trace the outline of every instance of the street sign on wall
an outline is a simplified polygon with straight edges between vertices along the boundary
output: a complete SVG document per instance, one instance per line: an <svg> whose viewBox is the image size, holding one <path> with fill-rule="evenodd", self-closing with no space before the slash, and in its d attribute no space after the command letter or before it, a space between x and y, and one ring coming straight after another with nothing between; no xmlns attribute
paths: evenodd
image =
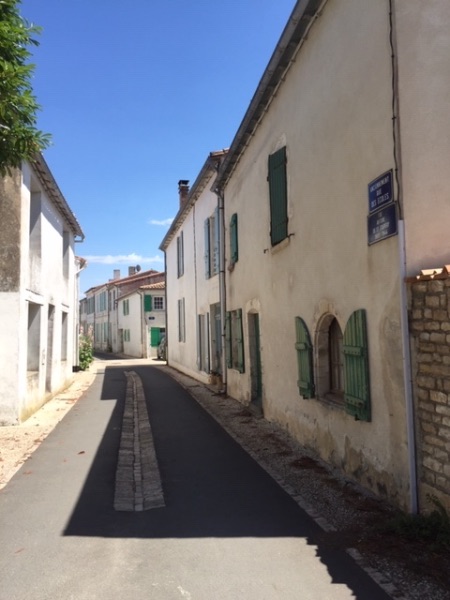
<svg viewBox="0 0 450 600"><path fill-rule="evenodd" d="M371 245L392 236L397 235L398 231L397 218L397 208L396 203L392 202L392 203L369 215L368 218L368 244Z"/></svg>
<svg viewBox="0 0 450 600"><path fill-rule="evenodd" d="M393 201L393 171L391 169L378 177L368 184L369 214L379 209L383 206Z"/></svg>

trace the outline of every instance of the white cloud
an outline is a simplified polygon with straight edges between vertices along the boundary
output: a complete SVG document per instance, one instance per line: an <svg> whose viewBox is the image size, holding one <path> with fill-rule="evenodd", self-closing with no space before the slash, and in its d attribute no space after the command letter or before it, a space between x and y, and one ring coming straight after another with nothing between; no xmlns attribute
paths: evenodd
<svg viewBox="0 0 450 600"><path fill-rule="evenodd" d="M139 265L148 264L162 264L164 261L162 256L158 255L151 257L144 257L135 253L132 253L127 255L104 255L82 256L87 260L88 264L105 264L109 265L122 264L132 265L141 264Z"/></svg>
<svg viewBox="0 0 450 600"><path fill-rule="evenodd" d="M150 223L148 224L159 226L170 226L172 223L174 219L172 218L166 218L168 219L160 220L152 219L148 221Z"/></svg>

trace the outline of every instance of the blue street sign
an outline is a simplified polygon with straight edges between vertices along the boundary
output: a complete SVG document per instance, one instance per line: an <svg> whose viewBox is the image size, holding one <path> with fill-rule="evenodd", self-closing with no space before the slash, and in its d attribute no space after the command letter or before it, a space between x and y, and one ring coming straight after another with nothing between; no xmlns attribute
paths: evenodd
<svg viewBox="0 0 450 600"><path fill-rule="evenodd" d="M370 245L398 234L396 203L391 203L391 204L368 216L368 244Z"/></svg>
<svg viewBox="0 0 450 600"><path fill-rule="evenodd" d="M369 214L377 210L383 206L393 201L393 171L391 169L368 184L369 208Z"/></svg>

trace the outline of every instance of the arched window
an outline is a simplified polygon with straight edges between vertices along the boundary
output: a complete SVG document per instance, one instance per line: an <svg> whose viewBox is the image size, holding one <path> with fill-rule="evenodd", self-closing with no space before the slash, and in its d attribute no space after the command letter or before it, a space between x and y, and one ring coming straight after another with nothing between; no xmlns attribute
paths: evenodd
<svg viewBox="0 0 450 600"><path fill-rule="evenodd" d="M319 398L339 404L344 404L344 365L343 342L343 336L341 328L335 316L327 313L322 319L319 325L317 333L317 390Z"/></svg>

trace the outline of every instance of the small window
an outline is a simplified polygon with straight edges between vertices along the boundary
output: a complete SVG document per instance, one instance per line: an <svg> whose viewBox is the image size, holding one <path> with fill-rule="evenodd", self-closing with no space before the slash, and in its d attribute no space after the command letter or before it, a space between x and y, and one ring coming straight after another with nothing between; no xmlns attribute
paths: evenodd
<svg viewBox="0 0 450 600"><path fill-rule="evenodd" d="M130 314L129 305L129 299L127 299L123 301L123 315L126 316Z"/></svg>
<svg viewBox="0 0 450 600"><path fill-rule="evenodd" d="M286 147L283 147L273 154L269 156L268 167L269 197L270 195L270 215L271 221L270 226L271 244L274 246L284 240L288 235L287 191L286 158Z"/></svg>
<svg viewBox="0 0 450 600"><path fill-rule="evenodd" d="M154 298L153 296L153 310L158 311L164 310L164 297L155 296Z"/></svg>

